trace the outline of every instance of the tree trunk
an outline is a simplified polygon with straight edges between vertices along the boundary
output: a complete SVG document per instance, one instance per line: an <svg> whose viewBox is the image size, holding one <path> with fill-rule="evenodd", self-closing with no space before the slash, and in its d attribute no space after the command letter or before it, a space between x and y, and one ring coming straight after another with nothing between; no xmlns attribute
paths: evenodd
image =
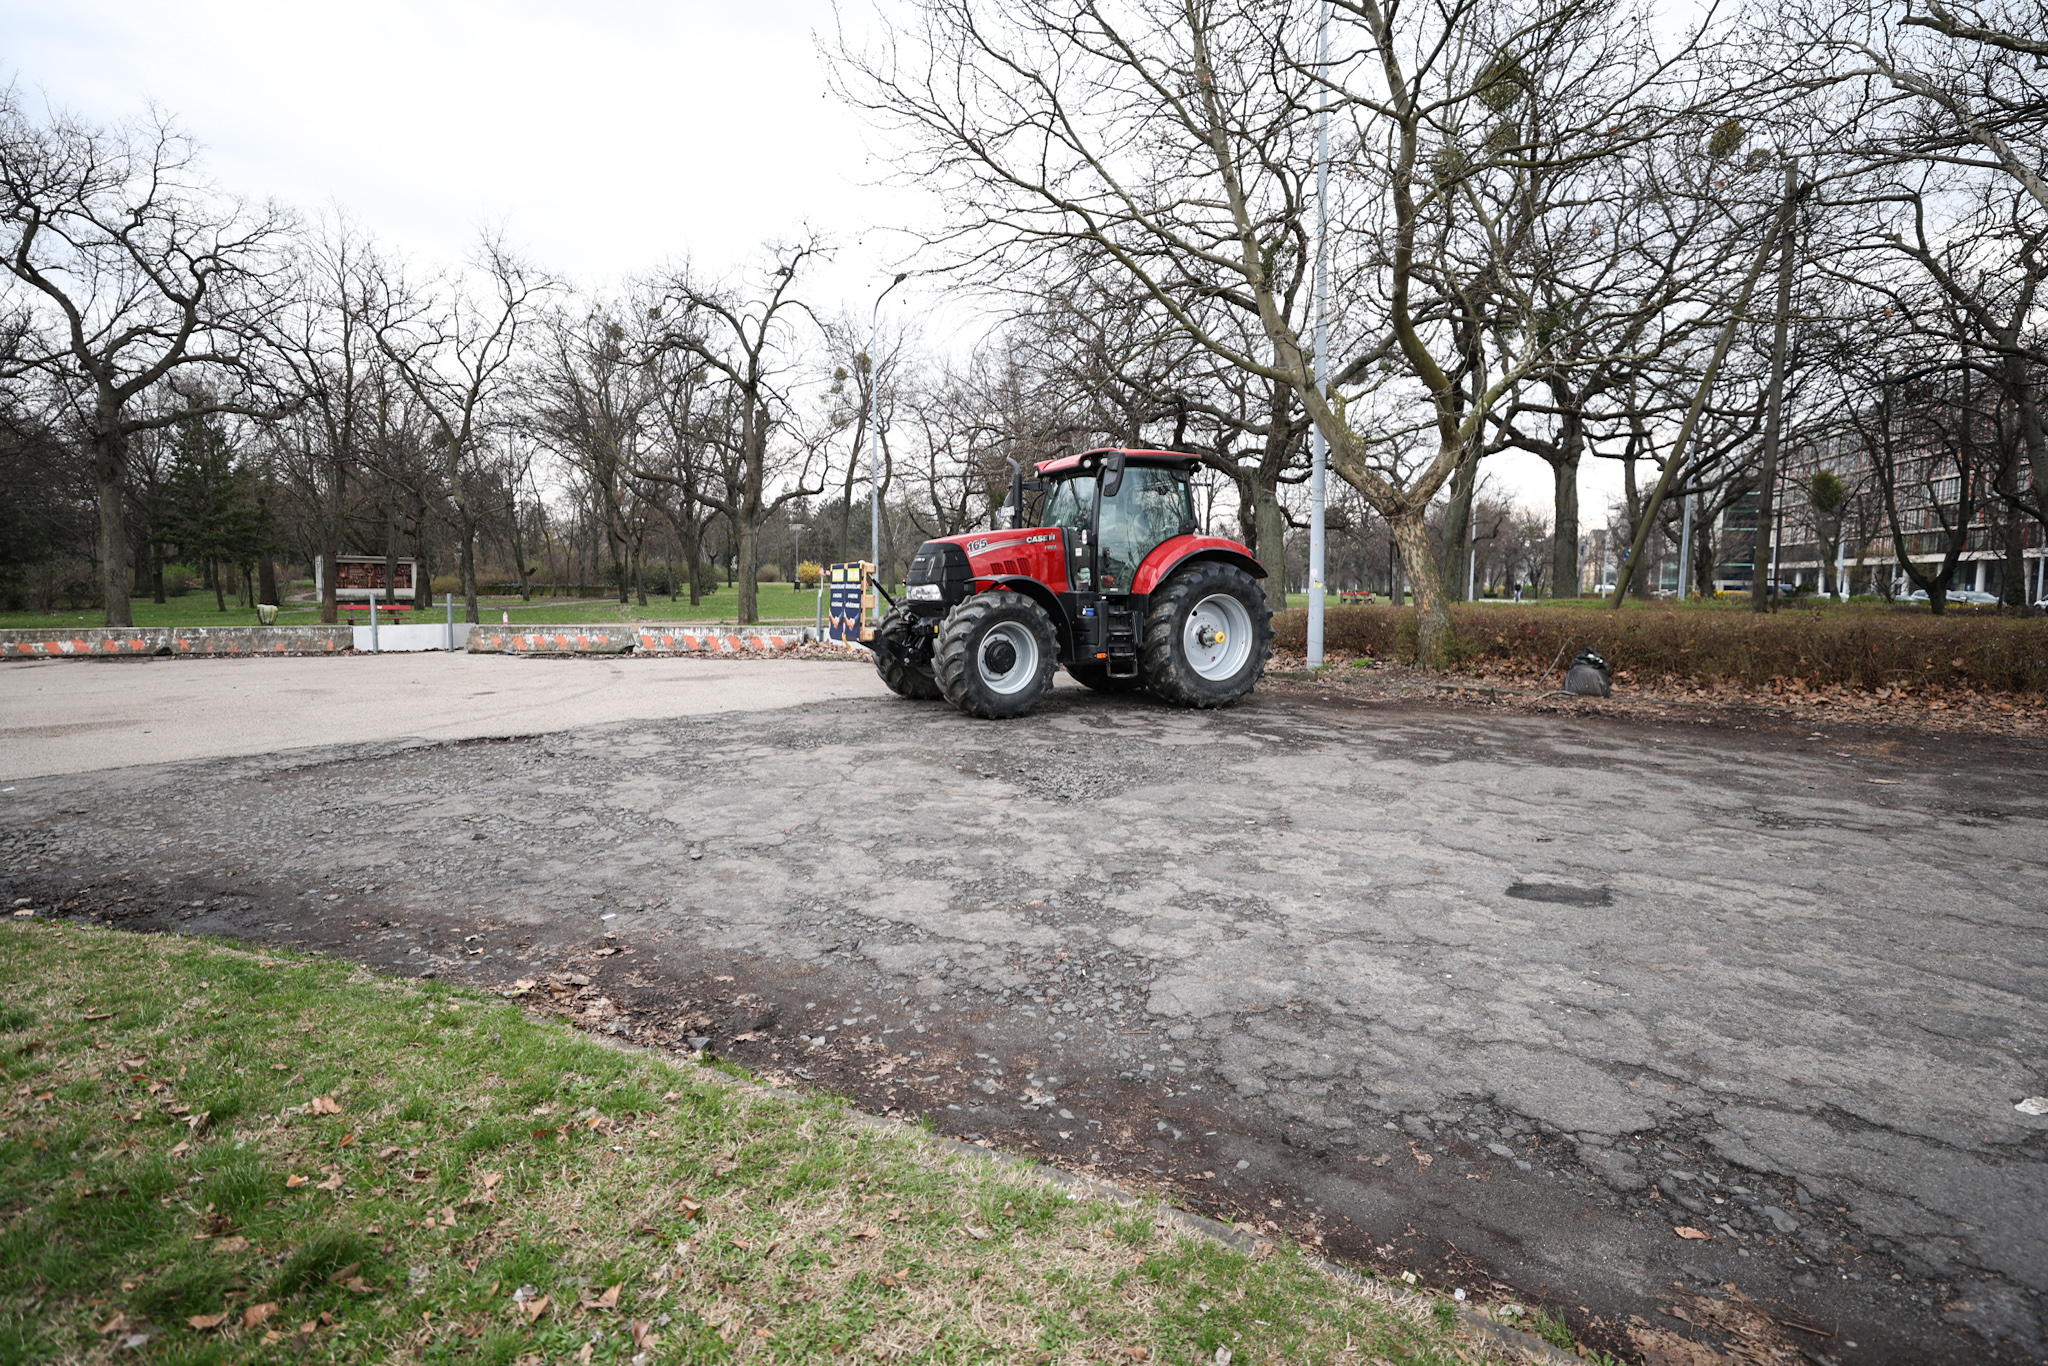
<svg viewBox="0 0 2048 1366"><path fill-rule="evenodd" d="M338 562L341 544L339 497L337 493L334 508L328 520L321 552L324 562L321 578L320 593L321 623L331 625L338 622L338 599L337 594Z"/></svg>
<svg viewBox="0 0 2048 1366"><path fill-rule="evenodd" d="M1285 544L1286 523L1283 509L1279 504L1276 484L1265 477L1263 471L1254 471L1249 481L1253 501L1254 553L1269 570L1269 577L1264 581L1270 605L1275 612L1285 610L1288 604Z"/></svg>
<svg viewBox="0 0 2048 1366"><path fill-rule="evenodd" d="M475 520L466 507L461 510L460 535L460 571L465 602L465 621L471 624L481 623L476 571L476 548L477 530Z"/></svg>
<svg viewBox="0 0 2048 1366"><path fill-rule="evenodd" d="M702 605L702 524L693 510L686 519L686 529L683 536L683 549L686 559L686 570L688 578L690 602L693 608Z"/></svg>
<svg viewBox="0 0 2048 1366"><path fill-rule="evenodd" d="M125 440L118 435L106 434L95 437L95 480L98 509L105 624L110 627L130 627L134 626L128 579L128 539L125 520Z"/></svg>
<svg viewBox="0 0 2048 1366"><path fill-rule="evenodd" d="M1425 518L1426 508L1412 507L1399 512L1391 521L1405 574L1416 593L1418 663L1431 670L1441 669L1448 663L1453 630L1443 584L1429 540Z"/></svg>
<svg viewBox="0 0 2048 1366"><path fill-rule="evenodd" d="M757 579L758 527L749 519L741 517L738 540L738 600L736 620L743 624L752 624L758 621L758 588Z"/></svg>
<svg viewBox="0 0 2048 1366"><path fill-rule="evenodd" d="M159 605L168 603L164 583L164 547L159 543L153 543L151 547L151 589L153 602Z"/></svg>
<svg viewBox="0 0 2048 1366"><path fill-rule="evenodd" d="M1445 592L1449 600L1464 601L1470 596L1471 560L1471 537L1479 455L1475 446L1469 448L1453 472L1444 525L1443 576Z"/></svg>
<svg viewBox="0 0 2048 1366"><path fill-rule="evenodd" d="M1578 560L1579 506L1577 479L1583 447L1576 418L1569 415L1566 419L1567 439L1560 443L1558 459L1553 462L1554 490L1553 541L1550 572L1553 598L1574 598L1581 595L1580 569Z"/></svg>
<svg viewBox="0 0 2048 1366"><path fill-rule="evenodd" d="M274 605L280 604L281 600L275 562L272 556L266 552L259 561L258 570L258 602Z"/></svg>
<svg viewBox="0 0 2048 1366"><path fill-rule="evenodd" d="M209 559L208 563L213 585L216 595L217 611L225 613L224 575L221 562L216 559Z"/></svg>
<svg viewBox="0 0 2048 1366"><path fill-rule="evenodd" d="M1776 312L1752 563L1751 611L1762 613L1771 609L1774 589L1771 555L1776 477L1783 418L1783 405L1792 289L1795 263L1796 221L1788 214L1783 227L1777 285ZM1784 194L1788 207L1798 192L1798 162L1793 158L1786 166Z"/></svg>

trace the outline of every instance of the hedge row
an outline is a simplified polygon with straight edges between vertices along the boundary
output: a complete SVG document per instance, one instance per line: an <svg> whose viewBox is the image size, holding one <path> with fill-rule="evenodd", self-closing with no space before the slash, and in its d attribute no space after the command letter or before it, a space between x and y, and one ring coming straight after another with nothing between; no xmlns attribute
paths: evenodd
<svg viewBox="0 0 2048 1366"><path fill-rule="evenodd" d="M1454 667L1540 674L1590 648L1636 681L1767 687L1774 684L1868 689L1933 686L2024 693L2048 692L2048 620L1955 615L1941 618L1880 610L1817 613L1785 610L1771 615L1631 606L1619 612L1502 606L1454 606ZM1324 644L1331 651L1411 663L1415 656L1414 611L1390 606L1328 608ZM1275 615L1276 647L1298 653L1305 648L1305 608Z"/></svg>

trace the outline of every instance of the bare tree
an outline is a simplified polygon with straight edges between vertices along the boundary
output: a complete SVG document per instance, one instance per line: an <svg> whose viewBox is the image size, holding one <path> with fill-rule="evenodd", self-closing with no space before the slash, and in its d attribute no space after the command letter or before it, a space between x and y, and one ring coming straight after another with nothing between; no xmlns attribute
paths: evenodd
<svg viewBox="0 0 2048 1366"><path fill-rule="evenodd" d="M459 276L427 289L413 290L395 267L387 266L380 275L375 328L377 343L403 385L426 413L446 517L456 534L467 622L479 622L476 552L479 528L486 517L502 510L503 482L492 473L491 426L505 416L497 408L512 382L523 334L554 284L548 276L513 253L500 237L485 237L474 264L476 278Z"/></svg>
<svg viewBox="0 0 2048 1366"><path fill-rule="evenodd" d="M201 176L192 142L161 118L107 129L56 112L37 120L10 86L0 97L0 251L7 271L4 309L24 321L5 362L10 377L36 376L60 399L86 448L98 505L101 584L107 625L132 626L128 530L124 510L130 444L137 434L175 423L196 412L255 411L264 406L252 392L251 337L272 305L276 255L288 225L276 209L254 211L223 197ZM177 402L164 397L173 387L183 391Z"/></svg>
<svg viewBox="0 0 2048 1366"><path fill-rule="evenodd" d="M674 272L662 283L663 292L676 309L654 344L692 357L722 377L731 391L738 421L728 434L728 458L718 485L693 496L725 514L737 537L738 620L750 623L758 620L759 531L769 516L794 499L817 495L823 488L805 485L816 443L804 441L794 427L793 398L788 387L800 370L800 325L817 321L794 290L800 273L824 250L814 238L772 250L773 266L761 277L739 288L723 289L701 283L687 271ZM786 474L794 467L795 481L778 491L771 488Z"/></svg>
<svg viewBox="0 0 2048 1366"><path fill-rule="evenodd" d="M947 190L959 226L936 243L981 279L1038 268L1077 241L1086 244L1199 346L1230 366L1292 390L1329 443L1333 467L1392 525L1419 599L1421 657L1443 661L1451 628L1427 519L1430 503L1473 454L1494 406L1581 318L1544 330L1509 262L1543 218L1501 189L1484 196L1474 186L1512 182L1530 150L1521 130L1497 137L1487 102L1512 86L1556 112L1535 124L1543 140L1595 158L1661 120L1646 95L1665 72L1620 8L1588 0L1539 0L1504 8L1466 0L1422 10L1337 0L1351 54L1325 70L1296 58L1313 50L1311 6L1160 0L1121 6L1029 0L998 9L975 0L922 0L915 37L882 53L837 52L842 89L920 151L912 173ZM1338 98L1347 148L1332 277L1347 307L1329 393L1317 388L1304 304L1288 292L1308 253L1304 210L1314 162L1311 116L1325 89ZM1257 326L1226 330L1196 300L1220 301Z"/></svg>

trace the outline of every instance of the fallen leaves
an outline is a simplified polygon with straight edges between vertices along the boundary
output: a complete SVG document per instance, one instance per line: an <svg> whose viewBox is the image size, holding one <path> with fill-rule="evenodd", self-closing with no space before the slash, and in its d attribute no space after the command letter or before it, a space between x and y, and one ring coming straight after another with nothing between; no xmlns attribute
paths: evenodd
<svg viewBox="0 0 2048 1366"><path fill-rule="evenodd" d="M226 1312L218 1314L189 1316L186 1321L191 1328L200 1331L204 1331L217 1328L230 1317Z"/></svg>
<svg viewBox="0 0 2048 1366"><path fill-rule="evenodd" d="M1673 1230L1676 1235L1682 1239L1691 1240L1712 1240L1712 1235L1696 1228L1688 1226L1675 1226Z"/></svg>
<svg viewBox="0 0 2048 1366"><path fill-rule="evenodd" d="M335 1171L326 1179L316 1184L316 1189L328 1191L338 1191L345 1182L341 1172Z"/></svg>
<svg viewBox="0 0 2048 1366"><path fill-rule="evenodd" d="M872 1226L864 1226L853 1230L850 1236L855 1239L871 1239L879 1236L879 1231Z"/></svg>
<svg viewBox="0 0 2048 1366"><path fill-rule="evenodd" d="M701 1202L687 1196L680 1198L675 1211L682 1214L687 1218L692 1219L699 1217L703 1208Z"/></svg>
<svg viewBox="0 0 2048 1366"><path fill-rule="evenodd" d="M541 1295L535 1298L516 1301L519 1308L526 1316L529 1322L534 1322L545 1312L551 1302L551 1297L547 1295Z"/></svg>
<svg viewBox="0 0 2048 1366"><path fill-rule="evenodd" d="M343 1113L343 1107L330 1095L324 1095L315 1098L307 1105L308 1113L327 1115L337 1115Z"/></svg>
<svg viewBox="0 0 2048 1366"><path fill-rule="evenodd" d="M287 1175L285 1182L287 1188L295 1189L308 1184L309 1178L298 1174Z"/></svg>
<svg viewBox="0 0 2048 1366"><path fill-rule="evenodd" d="M279 1306L277 1302L265 1302L249 1306L242 1314L242 1327L251 1328L261 1325L277 1312Z"/></svg>
<svg viewBox="0 0 2048 1366"><path fill-rule="evenodd" d="M218 1254L233 1254L245 1251L250 1247L249 1239L240 1235L235 1235L214 1240L211 1244L211 1250Z"/></svg>
<svg viewBox="0 0 2048 1366"><path fill-rule="evenodd" d="M1419 1168L1426 1171L1430 1168L1434 1160L1433 1156L1423 1152L1417 1144L1411 1141L1407 1146Z"/></svg>

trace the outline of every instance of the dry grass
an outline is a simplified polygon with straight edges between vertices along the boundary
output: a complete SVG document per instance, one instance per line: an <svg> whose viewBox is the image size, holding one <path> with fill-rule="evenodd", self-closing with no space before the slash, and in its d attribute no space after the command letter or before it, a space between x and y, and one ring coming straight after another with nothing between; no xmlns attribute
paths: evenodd
<svg viewBox="0 0 2048 1366"><path fill-rule="evenodd" d="M1918 693L1934 690L2037 694L2048 691L2048 619L1956 614L1942 618L1885 609L1781 611L1764 616L1729 610L1630 605L1620 612L1471 604L1453 609L1455 668L1461 671L1503 671L1533 678L1550 673L1583 649L1597 651L1641 685L1739 686L1747 689L1836 687ZM1413 610L1382 606L1331 608L1326 614L1326 649L1382 660L1411 663L1416 653ZM1306 611L1293 610L1275 617L1277 649L1298 652L1304 648Z"/></svg>
<svg viewBox="0 0 2048 1366"><path fill-rule="evenodd" d="M465 998L436 984L391 983L335 963L267 957L222 945L15 921L3 930L11 990L1 1013L0 1362L465 1361L501 1362L1213 1362L1222 1346L1239 1362L1471 1361L1483 1353L1454 1335L1444 1307L1330 1279L1286 1245L1250 1257L1168 1228L1149 1211L1072 1198L1055 1184L988 1160L943 1154L920 1132L874 1130L828 1099L782 1097L655 1056L609 1048L496 1001Z"/></svg>

